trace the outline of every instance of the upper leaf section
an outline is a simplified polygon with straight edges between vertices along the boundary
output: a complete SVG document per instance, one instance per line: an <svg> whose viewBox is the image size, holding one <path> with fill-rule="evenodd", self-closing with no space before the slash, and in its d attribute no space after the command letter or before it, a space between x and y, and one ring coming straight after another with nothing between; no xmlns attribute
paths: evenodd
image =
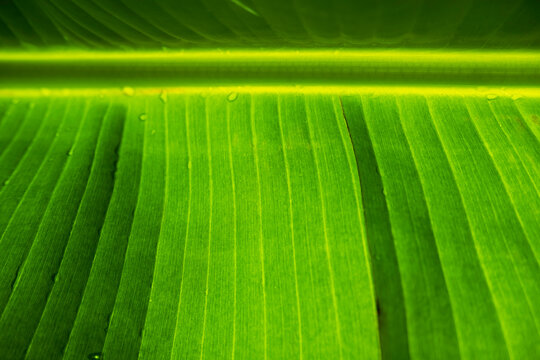
<svg viewBox="0 0 540 360"><path fill-rule="evenodd" d="M0 6L0 46L4 48L63 47L137 49L212 47L442 47L540 48L540 0L509 1L505 0L298 0L16 0L5 0Z"/></svg>

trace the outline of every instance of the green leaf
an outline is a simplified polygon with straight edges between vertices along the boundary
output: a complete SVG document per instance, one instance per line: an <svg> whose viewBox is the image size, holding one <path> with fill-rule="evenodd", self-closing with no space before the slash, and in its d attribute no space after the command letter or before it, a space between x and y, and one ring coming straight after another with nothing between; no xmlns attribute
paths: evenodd
<svg viewBox="0 0 540 360"><path fill-rule="evenodd" d="M540 70L538 1L444 1L200 0L196 1L12 0L0 5L0 325L0 359L532 359L540 357Z"/></svg>
<svg viewBox="0 0 540 360"><path fill-rule="evenodd" d="M481 1L477 0L433 1L408 0L404 1L374 0L353 1L345 0L324 1L320 0L204 0L188 1L166 0L147 1L133 0L114 1L102 0L13 0L4 2L0 10L0 45L4 47L68 47L145 49L167 47L177 48L229 46L234 47L256 46L347 47L406 47L503 48L538 48L540 42L539 3L535 0L523 0L510 3L504 0Z"/></svg>
<svg viewBox="0 0 540 360"><path fill-rule="evenodd" d="M1 347L7 358L73 357L98 352L112 358L215 357L312 357L377 358L380 351L384 357L430 357L436 353L445 358L525 358L536 353L538 341L538 222L538 139L528 126L536 126L529 110L534 99L431 96L262 94L239 93L234 97L210 93L206 95L168 95L165 103L160 96L73 99L49 98L27 99L8 105L0 126L11 131L0 158L4 184L0 192L2 207Z"/></svg>

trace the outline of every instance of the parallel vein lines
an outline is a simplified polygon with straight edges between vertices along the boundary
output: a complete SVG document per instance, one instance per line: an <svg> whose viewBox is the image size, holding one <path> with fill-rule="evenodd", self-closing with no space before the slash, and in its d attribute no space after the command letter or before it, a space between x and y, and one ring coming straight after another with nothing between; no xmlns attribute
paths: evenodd
<svg viewBox="0 0 540 360"><path fill-rule="evenodd" d="M358 192L362 190L360 184L360 179L356 162L351 135L345 115L342 102L340 97L333 98L334 116L335 120L340 133L342 146L347 158L349 172L351 176L351 182L354 194L354 198L358 221L361 231L362 247L362 251L367 272L370 293L372 301L372 312L376 315L376 296L374 286L374 280L372 274L372 268L368 253L369 251L367 235L365 224L365 220L360 198ZM373 327L377 329L378 334L379 325L374 315L374 322ZM378 348L380 351L380 341L377 335Z"/></svg>
<svg viewBox="0 0 540 360"><path fill-rule="evenodd" d="M98 125L90 127L97 127L97 135L93 143L94 147L90 150L91 156L88 170L84 179L84 189L81 188L80 197L74 200L77 201L75 213L72 217L73 222L69 226L70 230L63 242L59 243L50 243L44 244L44 238L48 240L57 240L55 239L47 238L47 232L46 225L51 225L44 220L49 216L54 216L55 209L51 208L56 195L67 189L60 187L61 185L66 186L74 179L65 177L69 176L65 172L60 177L51 197L51 201L41 222L31 248L21 267L20 275L23 275L27 265L32 272L32 267L35 263L44 261L46 265L42 264L40 267L40 273L43 272L45 267L55 260L57 265L54 268L55 274L57 274L61 265L61 259L65 256L65 252L70 238L71 238L77 217L83 205L83 199L88 190L89 183L95 169L95 158L97 153L99 142L103 135L103 118L101 118ZM53 245L59 245L61 256L52 259L50 254L45 258L40 258L38 254L40 249L39 245L50 247ZM94 121L94 119L88 120L88 115L90 108L88 100L85 105L85 111L81 118L81 130L85 127L87 121ZM30 349L30 345L36 330L39 326L42 316L40 316L30 336L26 340L28 341L25 353L26 355ZM72 146L73 149L78 149L83 140L81 138L83 131L80 131ZM44 308L50 297L53 289L53 283L47 290L43 307ZM66 169L67 171L70 165L76 166L77 164L69 164L76 161L76 158L71 157L67 160ZM37 273L28 276L38 277ZM41 284L32 284L37 287ZM15 288L12 294L15 294ZM15 301L19 300L14 297ZM63 192L64 197L66 192ZM74 174L77 176L81 174Z"/></svg>
<svg viewBox="0 0 540 360"><path fill-rule="evenodd" d="M98 46L102 43L109 46L119 46L121 43L116 43L110 39L99 34L99 30L93 29L87 25L82 23L68 10L52 1L48 3L51 4L50 5L58 15L58 17L62 17L66 20L71 24L75 25L78 29L83 30L84 35L80 33L80 35L84 40L94 44L94 46ZM72 31L70 28L70 32L79 35L78 31Z"/></svg>
<svg viewBox="0 0 540 360"><path fill-rule="evenodd" d="M9 173L5 173L5 168L3 168L4 162L8 160L9 149L6 149L6 153L0 154L0 190L7 184L3 182L9 183L10 178L14 174L24 161L29 155L28 155L33 146L40 137L43 136L44 129L47 123L48 117L49 112L51 108L51 101L47 101L46 107L43 114L43 118L40 122L37 130L32 138L26 147L25 146L24 152L15 165L12 169L10 169Z"/></svg>
<svg viewBox="0 0 540 360"><path fill-rule="evenodd" d="M486 150L490 155L494 165L497 170L504 185L507 194L512 204L517 218L518 218L524 233L528 239L529 245L538 265L539 262L538 255L533 249L532 241L534 240L528 232L522 218L522 213L518 209L514 197L511 192L511 186L502 174L501 164L495 160L491 148L486 141L477 125L476 126L473 121L477 132L483 143ZM520 153L515 147L514 143L510 138L506 130L501 125L498 119L496 119L492 106L490 104L491 115L501 132L507 140L516 157L519 159L519 163L524 173L526 173L529 180L536 192L537 200L540 194L538 189L528 168L524 162ZM470 114L469 105L466 105L469 113Z"/></svg>
<svg viewBox="0 0 540 360"><path fill-rule="evenodd" d="M431 5L427 2L405 1L397 6L391 2L380 3L371 1L358 3L343 1L332 2L297 0L291 5L290 1L249 1L244 7L232 0L216 6L216 1L197 0L186 3L163 1L144 2L129 0L108 4L104 1L80 1L42 0L22 5L23 1L16 1L0 11L0 18L4 22L0 45L9 46L74 46L131 48L142 47L205 45L254 46L269 45L274 47L296 45L304 47L321 46L418 46L491 47L535 47L538 43L539 36L536 18L523 14L527 12L535 13L536 7L528 0L504 10L500 1L492 3L461 1L454 6L444 5ZM71 36L62 38L59 34ZM361 24L353 22L359 19Z"/></svg>
<svg viewBox="0 0 540 360"><path fill-rule="evenodd" d="M259 230L260 252L262 285L263 293L263 311L264 345L264 358L267 358L268 335L267 332L267 301L266 288L265 265L264 239L263 232L262 207L262 202L259 159L258 148L258 142L255 123L254 100L252 96L250 103L250 120L252 140L257 182L258 194L258 208Z"/></svg>
<svg viewBox="0 0 540 360"><path fill-rule="evenodd" d="M236 183L234 167L233 163L231 131L230 127L231 107L227 105L226 115L227 121L227 131L228 151L228 155L231 178L233 208L233 232L234 252L233 256L234 270L234 283L233 306L233 322L232 345L232 353L231 358L235 360L236 334L237 299L237 271L238 273L237 264L237 221L236 192Z"/></svg>
<svg viewBox="0 0 540 360"><path fill-rule="evenodd" d="M540 196L540 190L537 184L534 180L534 176L530 172L529 168L525 162L519 150L516 148L515 143L511 138L507 131L500 123L499 119L497 119L493 108L490 103L490 108L492 112L492 117L494 117L496 121L497 126L501 131L504 135L513 150L513 152L520 161L521 167L522 167L534 188L535 188L537 196ZM480 131L479 132L480 135Z"/></svg>
<svg viewBox="0 0 540 360"><path fill-rule="evenodd" d="M287 149L283 133L281 101L281 97L278 97L278 124L279 124L282 153L284 161L286 173L288 201L288 207L289 223L291 235L291 242L293 259L293 263L295 286L296 303L298 316L299 353L299 358L303 360L303 347L302 330L301 311L299 295L298 278L295 241L292 203L290 174L288 157L287 153Z"/></svg>
<svg viewBox="0 0 540 360"><path fill-rule="evenodd" d="M178 332L178 326L184 286L185 265L187 256L187 247L190 231L191 210L192 192L192 173L191 164L192 158L190 140L190 120L189 108L190 104L189 99L186 102L185 113L186 135L186 140L188 159L188 206L186 224L186 231L184 239L184 247L182 265L182 272L178 305L176 312L176 318L172 345L172 349L170 355L171 360L175 359L176 340Z"/></svg>
<svg viewBox="0 0 540 360"><path fill-rule="evenodd" d="M31 152L27 153L16 166L8 180L15 179L17 176L27 181L27 185L20 189L21 193L21 198L14 204L14 207L10 207L7 202L0 205L1 210L11 212L7 222L0 221L0 245L1 243L1 239L5 230L9 224L13 215L23 200L28 190L35 181L37 175L41 170L45 161L49 157L55 142L51 139L45 150L45 154L39 162L35 164L34 168L35 172L32 173L30 177L23 177L23 166L27 164L27 161L31 161L30 156ZM17 184L15 182L11 183L9 188L6 183L2 184L4 186L0 190L0 197L12 195L13 197L13 193L8 193L8 191L15 191L11 188ZM61 119L57 125L56 129L60 128L61 130L64 123L66 115L65 111L62 112ZM48 117L42 121L47 122ZM47 116L52 116L52 114L47 113ZM3 200L6 201L5 197Z"/></svg>
<svg viewBox="0 0 540 360"><path fill-rule="evenodd" d="M512 209L514 214L518 220L520 225L521 230L526 237L528 238L526 234L524 225L518 211L517 210L515 202L513 198L510 194L508 190L508 186L507 182L502 175L497 162L496 162L492 153L490 149L476 127L475 128L476 133L477 131L477 135L480 140L482 144L483 148L489 156L492 163L497 172L498 177L503 185L504 190L506 196L512 205ZM470 112L467 107L467 111L470 117Z"/></svg>
<svg viewBox="0 0 540 360"><path fill-rule="evenodd" d="M504 193L506 195L512 206L511 207L514 214L520 225L520 228L524 236L527 240L528 248L534 258L537 269L539 264L535 254L532 250L531 240L527 235L523 222L516 208L515 202L508 190L508 186L509 186L502 175L500 170L489 148L486 144L484 140L478 133L478 129L476 127L474 128L477 133L477 135L480 140L484 150L489 154L489 157L493 165L496 170L498 178L503 185ZM536 315L530 297L529 291L527 291L522 279L518 271L518 276L519 282L523 291L524 291L525 297L529 305L529 308L533 317L537 332L540 334L539 329L540 331L540 320ZM512 257L515 266L517 266L515 263L514 254ZM470 116L469 110L467 107L466 109ZM507 241L505 238L505 244ZM508 249L510 254L510 249Z"/></svg>
<svg viewBox="0 0 540 360"><path fill-rule="evenodd" d="M40 38L43 44L47 44L46 38L44 37L48 34L43 34L42 32L38 30L32 22L31 19L26 17L28 26L29 26L37 38ZM20 6L17 1L12 1L13 5L18 9L21 14L22 15L26 15L20 7Z"/></svg>
<svg viewBox="0 0 540 360"><path fill-rule="evenodd" d="M404 275L403 280L404 296L407 324L410 330L410 340L411 356L425 356L431 347L438 346L441 356L458 356L459 352L457 345L455 324L447 320L451 310L435 242L429 214L420 180L402 129L394 98L386 96L366 100L370 110L368 117L368 127L374 140L377 159L381 166L381 174L388 202L392 234L396 245L398 266L402 269Z"/></svg>
<svg viewBox="0 0 540 360"><path fill-rule="evenodd" d="M68 158L62 170L62 174L58 178L54 185L53 191L50 197L42 217L38 225L38 229L36 232L36 238L33 238L27 253L22 259L18 267L21 271L18 271L17 278L19 278L26 264L27 256L31 251L36 242L35 240L39 234L39 229L42 226L43 220L51 210L50 209L51 202L54 201L55 197L59 190L59 184L64 176L64 170L72 159ZM87 104L85 107L85 111L79 126L78 129L79 129L76 135L72 146L75 147L79 143L80 137L80 130L83 126L84 119L86 118L86 114L88 110ZM13 294L17 289L18 280L14 286L10 295L6 302L8 305L9 300ZM1 312L3 317L3 312L5 309L4 307ZM20 204L23 202L22 198ZM13 213L16 214L17 210ZM7 228L10 228L9 224Z"/></svg>
<svg viewBox="0 0 540 360"><path fill-rule="evenodd" d="M128 164L123 162L120 155L119 163L122 167L122 173L118 176L111 199L100 234L96 251L91 262L89 277L81 293L81 301L78 305L74 322L64 349L64 355L67 359L83 351L94 351L102 349L107 334L100 332L99 328L103 325L107 330L111 322L111 316L121 280L121 275L125 261L129 238L140 196L140 186L145 139L144 134L144 125L138 130L134 118L135 105L131 104L128 111L129 139L135 143L124 142L125 147L134 146L136 150L131 153L127 149L124 154L124 159L132 161ZM135 172L128 176L124 171ZM115 221L122 217L122 222ZM127 136L128 131L122 133Z"/></svg>
<svg viewBox="0 0 540 360"><path fill-rule="evenodd" d="M321 179L319 159L316 150L312 120L312 116L310 107L305 101L307 120L309 131L311 148L313 149L312 154L315 165L317 176L317 184L319 196L320 196L322 221L325 244L326 259L330 275L330 283L333 307L336 326L336 332L339 344L339 355L340 359L343 359L343 343L341 333L341 328L338 309L333 268L332 266L327 226L327 211L324 196L324 192Z"/></svg>
<svg viewBox="0 0 540 360"><path fill-rule="evenodd" d="M212 158L209 116L207 106L208 102L205 100L206 132L207 149L208 159L209 189L209 227L207 261L206 279L203 322L201 345L200 358L202 360L204 353L204 346L207 318L207 310L209 286L212 240L212 227L213 205L214 188L213 185Z"/></svg>
<svg viewBox="0 0 540 360"><path fill-rule="evenodd" d="M11 130L5 137L5 151L0 157L0 180L7 179L0 191L0 267L0 339L4 356L31 360L45 357L110 356L129 345L140 360L156 347L161 351L152 356L208 358L219 352L229 359L252 356L269 359L279 352L302 359L319 354L343 359L368 354L386 359L399 350L405 356L453 354L463 360L481 352L514 359L533 357L540 328L539 308L535 300L540 284L534 276L539 267L533 218L537 207L528 203L526 195L539 196L534 158L523 149L534 149L533 132L521 133L503 121L512 103L491 104L469 102L460 96L418 97L413 100L374 96L336 96L274 93L267 97L248 93L239 99L220 99L219 106L191 95L159 100L139 96L106 101L79 97L66 103L52 97L32 110L23 103L6 105L0 127ZM478 334L495 334L497 345L479 335L468 339L467 319L480 319L488 310L492 313ZM372 244L386 235L374 233L382 225L396 250L396 268L388 270L377 256L391 263L390 244ZM384 201L390 216L374 226L367 217L368 213L384 216L380 201ZM394 324L405 342L395 345L387 342ZM173 119L174 107L174 101L184 101L184 119ZM139 110L162 117L141 123ZM156 252L139 261L137 254L145 248ZM380 175L381 188L365 177ZM384 192L379 197L365 193L365 188ZM451 272L461 265L471 265L471 269ZM505 153L514 167L505 169ZM162 316L172 317L161 329ZM261 109L275 111L270 119ZM202 35L216 30L200 28ZM172 305L161 313L160 304ZM123 328L128 323L142 328ZM480 342L485 349L471 348ZM466 313L478 309L481 315Z"/></svg>
<svg viewBox="0 0 540 360"><path fill-rule="evenodd" d="M411 98L406 98L398 103L401 121L406 139L409 144L414 163L418 169L431 221L435 236L437 250L440 258L444 278L450 297L450 304L456 328L460 350L462 357L468 358L477 356L479 342L483 342L484 338L476 337L468 338L468 330L462 327L469 327L471 310L461 304L459 300L479 306L485 305L485 302L478 302L483 294L481 282L475 285L480 289L477 294L471 293L472 284L466 284L468 280L476 282L476 277L486 282L485 272L478 258L478 254L463 204L462 195L459 191L448 158L433 124L432 116L425 101L415 101ZM419 106L426 109L427 119L420 114L412 113L405 107L409 105L413 109L412 105ZM449 230L442 228L449 219L447 215L452 214L459 217ZM487 329L481 323L480 331L474 332L482 335L493 334L492 329ZM444 201L449 201L453 193L458 197L457 202L449 206L444 206ZM470 259L467 250L467 243L470 238L474 251ZM441 176L440 185L430 180L430 175L435 174ZM498 325L502 335L502 329L496 308L495 309L495 320L494 327ZM440 191L443 186L447 187L448 195L443 194L439 197L434 191ZM475 270L474 265L475 259L478 263L480 274L471 274L471 270ZM457 263L455 258L457 251L463 254L463 261ZM448 270L457 265L464 269L454 273ZM491 292L487 287L488 300L495 304ZM425 137L426 149L419 149L424 142L419 142ZM420 128L415 122L428 122ZM453 213L453 208L461 210L463 217L459 213ZM419 116L419 119L412 120L411 116ZM474 318L479 320L480 316L475 313ZM436 154L440 148L441 158ZM440 163L440 171L435 167ZM443 252L448 249L447 255ZM442 159L444 163L437 162ZM435 144L431 142L435 138ZM432 150L431 144L435 145Z"/></svg>
<svg viewBox="0 0 540 360"><path fill-rule="evenodd" d="M34 177L15 207L8 222L3 229L0 226L0 233L3 233L0 238L0 246L7 246L6 242L8 241L9 231L13 226L15 219L21 210L22 206L35 199L30 199L27 197L30 190L36 191L36 190L39 185L39 181L43 179L37 179L37 174L47 173L47 170L45 166L45 160L49 161L54 158L53 150L57 150L59 146L59 141L55 141L52 145L43 161L41 163L35 177ZM65 162L62 162L59 166L58 172L61 172L52 174L54 180L54 184L50 185L54 189L61 174L65 166ZM11 242L9 257L13 257L12 252L14 244ZM80 128L80 124L79 122L74 135L76 137ZM63 119L62 126L67 126L65 122L64 122L67 117L67 112ZM0 303L0 312L4 311L4 303ZM7 263L4 263L1 268L2 272L6 269ZM47 207L52 195L47 198ZM42 216L44 212L39 212L38 216ZM46 196L50 194L42 194ZM53 174L59 175L57 177ZM45 211L46 207L42 210Z"/></svg>
<svg viewBox="0 0 540 360"><path fill-rule="evenodd" d="M500 317L503 310L502 305L500 300L493 296L494 291L494 287L499 285L494 284L494 280L489 276L487 276L487 270L484 263L486 259L482 254L478 246L479 244L481 232L480 234L477 229L471 225L471 229L478 258L486 274L486 279L490 289L496 309L497 309ZM530 302L524 290L517 266L513 255L503 235L502 239L498 239L503 244L506 251L509 256L513 271L518 278L519 286L525 297L530 311ZM464 200L463 197L463 190L461 182L456 180L456 184L459 190L459 193L464 205L465 212L469 224L471 224L471 219L470 219L472 210ZM434 128L440 140L445 153L448 157L449 152L448 145L443 139L439 126L438 121L433 120ZM508 338L511 334L506 322L501 320L501 326L508 343ZM450 158L448 162L454 175L459 172L459 164L455 164ZM427 99L428 110L429 110L432 119L435 119L430 101L430 99ZM464 144L469 155L473 153L466 142ZM510 354L514 353L512 349L508 348Z"/></svg>
<svg viewBox="0 0 540 360"><path fill-rule="evenodd" d="M402 276L398 261L394 242L392 234L387 201L384 191L379 166L375 157L373 141L369 132L366 121L367 114L363 97L355 96L340 96L340 101L342 105L343 118L350 136L358 170L359 183L367 245L366 254L369 258L372 269L372 274L377 314L378 335L380 344L381 355L383 359L397 357L409 358L409 331L406 321L406 316L404 304L404 293L402 283Z"/></svg>
<svg viewBox="0 0 540 360"><path fill-rule="evenodd" d="M96 248L98 235L89 230L101 229L113 188L113 180L108 180L108 174L104 172L108 165L115 161L107 159L110 149L115 143L110 143L105 139L109 136L106 118L110 115L111 103L108 102L103 112L99 112L102 123L87 187L83 196L59 265L54 285L49 293L36 329L27 352L27 358L35 358L37 353L44 357L55 357L59 355L53 351L58 350L58 339L62 340L62 334L66 328L72 325L73 318L70 310L77 304L79 299L75 295L69 302L68 295L77 294L77 289L85 286L89 270L88 265L93 257ZM64 321L60 326L54 321L60 312L63 316ZM121 143L121 133L114 139ZM85 248L87 252L80 252L79 248ZM87 215L94 214L94 218Z"/></svg>
<svg viewBox="0 0 540 360"><path fill-rule="evenodd" d="M0 126L0 130L3 130L4 134L11 133L14 134L6 140L8 141L1 141L5 139L1 138L0 141L0 156L4 154L4 153L9 147L21 132L26 122L29 121L30 110L34 108L35 104L34 102L28 103L20 104L16 107L10 108L9 113L5 114L7 119L4 125L10 120L15 123L11 129ZM22 121L16 116L12 116L14 115L11 111L15 112L21 106L23 106L23 117Z"/></svg>
<svg viewBox="0 0 540 360"><path fill-rule="evenodd" d="M410 141L407 137L407 135L402 126L403 119L398 107L399 126L411 157L413 163L415 174L419 181L423 199L426 200L426 194L418 168L418 162L411 147ZM441 257L439 245L434 235L433 237L433 241L436 252L438 268L440 268L442 274L444 285L444 287L448 293L449 292L448 283L448 275L442 265L440 258ZM453 307L456 305L452 304L452 300L449 295L449 302L452 316L453 328L456 334L458 341L458 354L463 352L461 341L460 342L461 338L458 333L456 328L455 319L455 315ZM433 220L431 214L429 214L429 207L425 203L426 211L428 212L429 224L431 233L433 234Z"/></svg>

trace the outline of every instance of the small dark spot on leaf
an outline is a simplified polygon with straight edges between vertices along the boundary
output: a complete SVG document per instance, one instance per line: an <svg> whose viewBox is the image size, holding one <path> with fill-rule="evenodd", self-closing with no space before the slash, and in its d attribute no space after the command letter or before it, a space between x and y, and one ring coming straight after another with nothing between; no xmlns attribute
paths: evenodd
<svg viewBox="0 0 540 360"><path fill-rule="evenodd" d="M10 288L13 290L17 281L21 265L20 264L17 268L15 275L10 285Z"/></svg>

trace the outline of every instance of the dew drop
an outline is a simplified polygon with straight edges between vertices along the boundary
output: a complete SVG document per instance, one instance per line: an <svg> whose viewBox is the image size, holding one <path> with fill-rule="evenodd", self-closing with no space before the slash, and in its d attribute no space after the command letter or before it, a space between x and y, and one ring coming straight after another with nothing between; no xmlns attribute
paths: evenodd
<svg viewBox="0 0 540 360"><path fill-rule="evenodd" d="M190 161L188 161L187 165L188 169L191 169L192 165L192 162Z"/></svg>
<svg viewBox="0 0 540 360"><path fill-rule="evenodd" d="M10 180L8 179L4 181L3 184L5 186L9 184L10 182Z"/></svg>
<svg viewBox="0 0 540 360"><path fill-rule="evenodd" d="M135 90L131 87L124 87L122 90L125 95L128 96L133 96L135 94Z"/></svg>
<svg viewBox="0 0 540 360"><path fill-rule="evenodd" d="M518 94L514 94L511 98L513 101L514 99L514 101L522 98L522 95Z"/></svg>
<svg viewBox="0 0 540 360"><path fill-rule="evenodd" d="M488 100L493 100L497 99L498 96L495 94L488 94L487 97Z"/></svg>
<svg viewBox="0 0 540 360"><path fill-rule="evenodd" d="M147 119L147 114L145 113L141 113L138 118L141 121L146 121Z"/></svg>
<svg viewBox="0 0 540 360"><path fill-rule="evenodd" d="M234 102L238 97L238 93L234 92L232 92L227 96L227 100L230 102Z"/></svg>
<svg viewBox="0 0 540 360"><path fill-rule="evenodd" d="M99 360L103 359L102 353L100 352L96 352L89 354L87 358L90 360Z"/></svg>
<svg viewBox="0 0 540 360"><path fill-rule="evenodd" d="M72 156L73 154L73 150L71 149L67 152L67 156Z"/></svg>
<svg viewBox="0 0 540 360"><path fill-rule="evenodd" d="M159 97L163 104L167 103L167 95L166 91L162 90Z"/></svg>

